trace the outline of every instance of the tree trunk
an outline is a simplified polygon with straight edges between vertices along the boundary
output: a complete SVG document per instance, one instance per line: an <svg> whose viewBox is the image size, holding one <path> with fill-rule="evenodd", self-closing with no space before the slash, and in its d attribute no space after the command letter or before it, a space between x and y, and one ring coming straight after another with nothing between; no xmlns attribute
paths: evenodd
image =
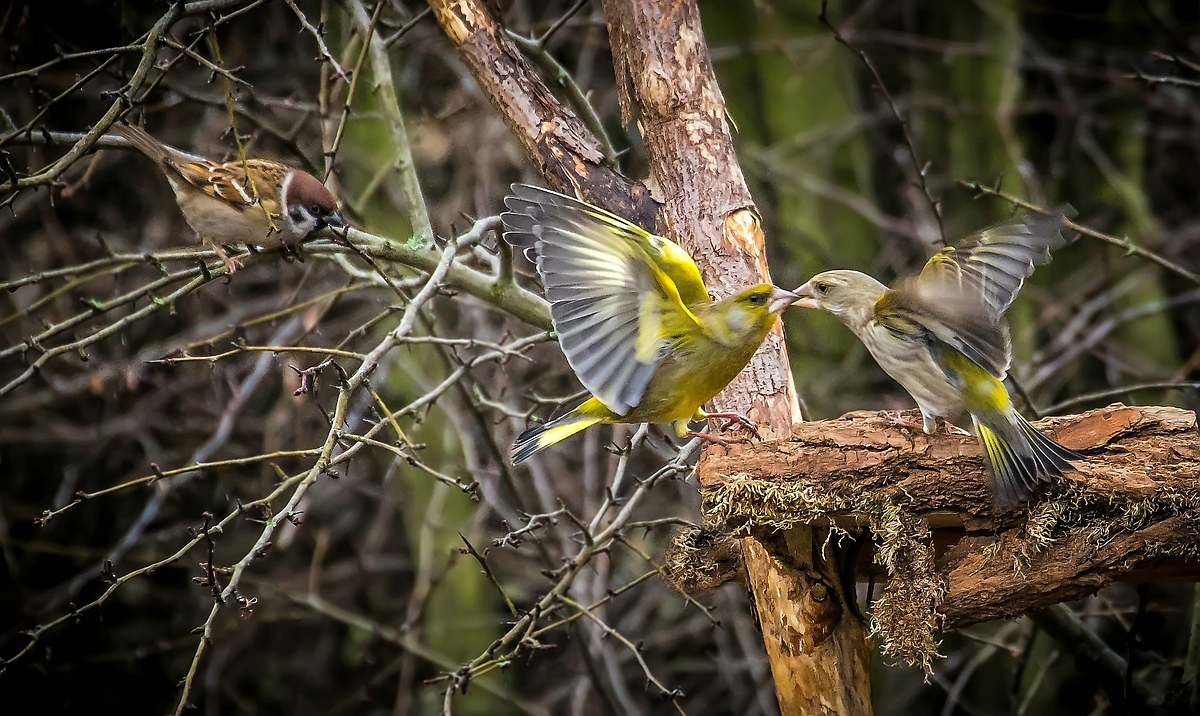
<svg viewBox="0 0 1200 716"><path fill-rule="evenodd" d="M710 60L696 4L690 1L604 0L625 122L637 119L651 168L651 194L663 203L671 233L695 259L710 289L720 297L757 283L770 281L763 232L733 147L725 106ZM754 595L782 714L870 714L870 650L864 625L851 615L833 566L824 561L811 529L802 526L777 539L744 538L743 545L748 582ZM801 418L781 330L778 324L744 372L713 402L713 410L747 412L766 435L786 435ZM700 461L701 470L712 453L708 450Z"/></svg>

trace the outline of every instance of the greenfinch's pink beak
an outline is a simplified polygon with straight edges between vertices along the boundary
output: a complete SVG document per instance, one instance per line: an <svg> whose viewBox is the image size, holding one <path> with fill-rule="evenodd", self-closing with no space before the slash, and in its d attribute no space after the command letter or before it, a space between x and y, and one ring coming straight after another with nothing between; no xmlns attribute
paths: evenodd
<svg viewBox="0 0 1200 716"><path fill-rule="evenodd" d="M771 293L768 302L769 310L773 313L778 313L794 303L798 297L795 293L774 287Z"/></svg>
<svg viewBox="0 0 1200 716"><path fill-rule="evenodd" d="M814 291L811 286L811 281L796 289L794 292L798 299L792 304L797 306L818 309L820 308Z"/></svg>

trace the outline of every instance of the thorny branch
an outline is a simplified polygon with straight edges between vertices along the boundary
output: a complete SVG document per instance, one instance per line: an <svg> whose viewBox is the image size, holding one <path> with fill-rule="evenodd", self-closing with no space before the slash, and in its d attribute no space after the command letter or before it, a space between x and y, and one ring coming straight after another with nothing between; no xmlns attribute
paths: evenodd
<svg viewBox="0 0 1200 716"><path fill-rule="evenodd" d="M496 640L480 655L455 672L444 676L449 682L445 692L448 700L455 690L463 689L473 678L515 658L525 647L534 646L526 641L532 638L540 619L553 612L574 583L583 568L593 557L610 549L632 517L635 509L653 487L662 480L689 473L692 469L688 464L698 451L700 442L697 438L684 446L672 461L639 483L633 492L626 498L617 514L606 522L601 521L609 505L597 512L592 522L582 534L583 542L573 557L559 570L560 574L554 584L503 636Z"/></svg>

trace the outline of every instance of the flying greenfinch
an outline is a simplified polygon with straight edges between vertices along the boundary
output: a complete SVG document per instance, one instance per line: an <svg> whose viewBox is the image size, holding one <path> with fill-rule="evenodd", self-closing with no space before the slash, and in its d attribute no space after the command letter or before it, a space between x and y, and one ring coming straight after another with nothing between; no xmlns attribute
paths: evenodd
<svg viewBox="0 0 1200 716"><path fill-rule="evenodd" d="M935 254L917 276L901 277L889 287L861 272L842 270L819 273L795 291L800 298L795 305L828 311L844 323L866 346L881 368L912 396L922 412L924 433L933 433L938 416L950 422L968 410L988 468L995 508L1010 509L1027 499L1037 485L1059 478L1081 456L1038 432L1017 412L1003 382L1011 362L1011 344L1004 313L1035 266L1050 261L1050 251L1064 244L1065 219L1075 212L1068 207L1049 216L1033 215L985 230Z"/></svg>
<svg viewBox="0 0 1200 716"><path fill-rule="evenodd" d="M678 436L714 437L706 433L688 432L689 421L721 417L754 428L746 417L735 413L707 413L700 407L727 386L748 363L784 309L798 298L795 294L766 283L752 286L722 300L712 300L694 261L681 247L609 212L573 198L534 186L514 183L503 216L505 241L523 250L535 264L550 305L552 323L568 363L591 396L576 408L549 422L533 425L519 435L513 446L513 463L520 463L537 452L597 423L672 422Z"/></svg>

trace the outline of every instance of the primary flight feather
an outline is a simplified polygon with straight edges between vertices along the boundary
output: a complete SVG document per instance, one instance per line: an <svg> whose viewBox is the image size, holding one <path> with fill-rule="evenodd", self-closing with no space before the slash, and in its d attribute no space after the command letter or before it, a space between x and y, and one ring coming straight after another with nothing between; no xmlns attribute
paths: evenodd
<svg viewBox="0 0 1200 716"><path fill-rule="evenodd" d="M818 274L797 290L797 305L824 310L836 316L861 339L882 369L909 391L922 412L924 432L933 433L938 416L951 421L965 411L969 412L988 467L995 505L1006 510L1026 499L1038 484L1060 477L1080 456L1038 432L1017 412L1003 383L1011 362L1011 342L1003 315L1036 265L1050 261L1050 251L1064 244L1065 218L1074 212L1068 207L1049 216L1032 215L980 232L932 256L918 276L901 277L890 288L864 273L840 270Z"/></svg>
<svg viewBox="0 0 1200 716"><path fill-rule="evenodd" d="M722 416L745 422L744 416L703 412L701 406L728 385L746 365L776 321L776 316L798 296L768 284L755 285L725 299L712 301L694 260L680 247L596 206L532 185L514 184L503 215L505 241L523 250L534 261L550 305L552 322L568 362L591 397L566 415L523 431L514 445L513 460L517 464L542 449L597 423L673 422L678 436L688 435L688 421Z"/></svg>

